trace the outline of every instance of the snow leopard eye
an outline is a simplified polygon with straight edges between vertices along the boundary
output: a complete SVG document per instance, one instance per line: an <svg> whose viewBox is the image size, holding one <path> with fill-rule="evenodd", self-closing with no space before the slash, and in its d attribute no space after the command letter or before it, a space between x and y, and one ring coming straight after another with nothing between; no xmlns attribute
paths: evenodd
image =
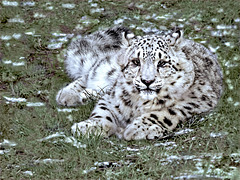
<svg viewBox="0 0 240 180"><path fill-rule="evenodd" d="M140 66L140 60L138 59L133 59L132 62L135 66Z"/></svg>
<svg viewBox="0 0 240 180"><path fill-rule="evenodd" d="M167 63L163 61L159 61L157 66L158 68L162 67Z"/></svg>

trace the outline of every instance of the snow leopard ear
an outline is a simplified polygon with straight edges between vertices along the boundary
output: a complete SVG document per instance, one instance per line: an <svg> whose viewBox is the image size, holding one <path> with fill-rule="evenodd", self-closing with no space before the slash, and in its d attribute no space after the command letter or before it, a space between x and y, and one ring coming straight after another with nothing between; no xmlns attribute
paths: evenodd
<svg viewBox="0 0 240 180"><path fill-rule="evenodd" d="M126 55L126 51L128 51L127 48L132 44L132 40L135 36L132 32L128 31L129 32L124 31L123 33L122 31L122 51L125 53L122 53L118 56L119 60L118 58L118 63L121 67L122 69L127 65L128 61L128 57Z"/></svg>
<svg viewBox="0 0 240 180"><path fill-rule="evenodd" d="M135 36L132 32L128 32L124 31L126 32L122 32L122 43L123 47L127 47L130 46L131 42L131 41Z"/></svg>
<svg viewBox="0 0 240 180"><path fill-rule="evenodd" d="M180 44L183 39L183 34L184 34L182 30L178 30L174 31L174 32L167 35L166 38L167 43L171 46L175 46L179 44Z"/></svg>

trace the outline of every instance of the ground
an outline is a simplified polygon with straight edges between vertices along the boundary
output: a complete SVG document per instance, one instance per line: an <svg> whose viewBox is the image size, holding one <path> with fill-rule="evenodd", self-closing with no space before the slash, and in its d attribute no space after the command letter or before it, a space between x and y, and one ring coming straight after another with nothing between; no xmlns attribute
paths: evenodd
<svg viewBox="0 0 240 180"><path fill-rule="evenodd" d="M240 97L239 93L240 85L240 8L238 0L200 1L175 0L165 1L139 1L121 0L117 1L73 0L56 1L58 0L27 1L1 0L0 5L0 117L0 179L143 179L238 179L240 175L240 155L239 146L240 142L239 131ZM94 106L95 102L90 100L87 105L75 108L66 108L58 106L55 101L56 92L65 85L71 81L64 72L63 57L64 51L73 36L81 36L112 25L123 25L131 28L134 33L140 35L147 33L160 33L164 30L173 29L177 27L184 29L185 36L198 42L211 49L216 54L223 69L225 90L217 108L208 115L199 117L182 127L183 131L179 128L176 134L168 139L151 141L134 141L128 142L112 137L108 139L93 136L88 139L84 137L74 139L70 132L70 128L74 122L78 122L87 118Z"/></svg>

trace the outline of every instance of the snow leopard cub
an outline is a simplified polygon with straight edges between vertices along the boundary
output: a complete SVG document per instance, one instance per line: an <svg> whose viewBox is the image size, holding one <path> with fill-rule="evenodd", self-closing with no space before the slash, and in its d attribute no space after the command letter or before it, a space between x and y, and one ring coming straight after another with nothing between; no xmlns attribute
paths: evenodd
<svg viewBox="0 0 240 180"><path fill-rule="evenodd" d="M205 47L191 40L184 39L182 31L177 31L167 35L159 36L158 35L134 36L128 29L121 27L115 27L105 31L101 31L86 36L72 42L68 49L66 57L66 69L70 77L74 79L73 82L59 91L56 98L59 105L72 106L83 103L85 89L92 90L92 92L102 90L106 93L100 98L88 120L77 123L72 126L72 132L76 135L88 135L89 133L100 134L107 137L115 134L120 138L127 140L150 139L161 138L174 129L178 124L183 122L190 118L194 115L210 111L215 107L222 93L222 72L215 56Z"/></svg>

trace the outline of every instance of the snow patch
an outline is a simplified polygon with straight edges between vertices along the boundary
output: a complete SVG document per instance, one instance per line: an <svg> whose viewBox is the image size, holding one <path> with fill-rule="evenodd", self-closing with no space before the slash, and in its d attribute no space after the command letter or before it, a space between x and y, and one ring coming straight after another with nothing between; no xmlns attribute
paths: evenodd
<svg viewBox="0 0 240 180"><path fill-rule="evenodd" d="M14 1L9 1L3 0L5 1L2 1L3 6L18 6L19 5L18 2Z"/></svg>
<svg viewBox="0 0 240 180"><path fill-rule="evenodd" d="M174 133L175 137L177 135L181 135L189 133L195 131L192 129L185 129L181 130L177 132Z"/></svg>
<svg viewBox="0 0 240 180"><path fill-rule="evenodd" d="M63 133L65 132L57 132L57 133L50 135L44 138L37 140L41 142L48 140L50 140L54 138L62 137L62 139L59 139L52 142L54 143L63 142L71 144L75 147L80 148L85 148L87 147L86 144L82 144L82 143L72 136L68 137Z"/></svg>
<svg viewBox="0 0 240 180"><path fill-rule="evenodd" d="M140 149L136 148L132 148L128 147L125 149L128 151L138 152Z"/></svg>
<svg viewBox="0 0 240 180"><path fill-rule="evenodd" d="M34 13L33 17L36 18L45 18L47 16L45 15L37 12L35 13Z"/></svg>
<svg viewBox="0 0 240 180"><path fill-rule="evenodd" d="M156 147L163 146L167 148L165 149L171 149L178 146L176 144L175 142L166 142L164 143L155 143L154 146Z"/></svg>
<svg viewBox="0 0 240 180"><path fill-rule="evenodd" d="M79 148L86 148L87 147L86 144L83 144L77 140L77 139L72 136L71 137L67 137L63 140L64 142L72 144L74 147Z"/></svg>
<svg viewBox="0 0 240 180"><path fill-rule="evenodd" d="M15 33L11 36L15 39L20 39L21 36L23 36L19 33Z"/></svg>
<svg viewBox="0 0 240 180"><path fill-rule="evenodd" d="M216 138L217 137L223 137L229 134L227 133L229 132L225 132L221 133L222 132L218 133L212 133L214 132L210 133L210 137Z"/></svg>
<svg viewBox="0 0 240 180"><path fill-rule="evenodd" d="M64 8L71 9L75 8L76 5L75 4L67 3L66 4L62 4L63 9Z"/></svg>
<svg viewBox="0 0 240 180"><path fill-rule="evenodd" d="M23 174L31 176L33 176L33 172L31 171L24 171Z"/></svg>
<svg viewBox="0 0 240 180"><path fill-rule="evenodd" d="M47 47L50 49L60 49L62 47L63 43L61 42L57 42L59 43L53 43L48 45Z"/></svg>
<svg viewBox="0 0 240 180"><path fill-rule="evenodd" d="M192 179L198 179L213 178L220 178L218 176L204 175L205 176L199 175L193 175L185 174L187 175L183 175L176 177L172 178L175 179L183 180Z"/></svg>
<svg viewBox="0 0 240 180"><path fill-rule="evenodd" d="M97 167L92 167L86 170L82 170L84 171L81 173L86 174L97 169Z"/></svg>
<svg viewBox="0 0 240 180"><path fill-rule="evenodd" d="M7 101L12 102L25 102L28 101L24 98L12 98L4 96L3 96Z"/></svg>
<svg viewBox="0 0 240 180"><path fill-rule="evenodd" d="M2 62L5 64L12 64L14 66L21 66L25 65L25 62L21 61L23 62L13 62L10 60L3 60Z"/></svg>
<svg viewBox="0 0 240 180"><path fill-rule="evenodd" d="M3 96L7 101L7 103L11 103L9 102L14 103L18 102L16 103L26 102L26 105L28 107L38 107L46 105L45 104L41 102L27 102L28 101L24 98L14 98ZM14 63L13 64L14 66Z"/></svg>
<svg viewBox="0 0 240 180"><path fill-rule="evenodd" d="M213 47L210 45L207 47L209 48L211 52L216 53L219 48L219 46L215 47Z"/></svg>
<svg viewBox="0 0 240 180"><path fill-rule="evenodd" d="M54 138L59 137L65 137L65 134L62 132L57 132L57 133L50 135L44 138L37 140L41 142L44 141Z"/></svg>
<svg viewBox="0 0 240 180"><path fill-rule="evenodd" d="M25 62L13 62L12 65L15 66L24 66L25 64Z"/></svg>
<svg viewBox="0 0 240 180"><path fill-rule="evenodd" d="M234 106L239 106L240 104L240 102L236 102L235 101Z"/></svg>
<svg viewBox="0 0 240 180"><path fill-rule="evenodd" d="M73 118L71 114L66 117L71 123L73 120Z"/></svg>
<svg viewBox="0 0 240 180"><path fill-rule="evenodd" d="M56 159L46 158L48 159L42 159L36 160L33 162L37 164L44 163L45 164L58 163L64 162L64 159Z"/></svg>
<svg viewBox="0 0 240 180"><path fill-rule="evenodd" d="M31 2L30 1L26 2L23 2L23 6L35 6L35 2Z"/></svg>
<svg viewBox="0 0 240 180"><path fill-rule="evenodd" d="M10 149L5 149L7 150L0 150L0 155L6 154L10 152Z"/></svg>
<svg viewBox="0 0 240 180"><path fill-rule="evenodd" d="M55 32L53 33L52 34L52 35L58 37L67 36L67 34L63 33Z"/></svg>
<svg viewBox="0 0 240 180"><path fill-rule="evenodd" d="M4 139L2 143L0 143L0 146L8 146L13 147L17 145L17 143L15 143L15 142Z"/></svg>
<svg viewBox="0 0 240 180"><path fill-rule="evenodd" d="M28 31L30 32L25 32L26 35L32 35L32 37L35 33L35 31Z"/></svg>
<svg viewBox="0 0 240 180"><path fill-rule="evenodd" d="M237 18L233 21L237 22L240 22L240 18Z"/></svg>
<svg viewBox="0 0 240 180"><path fill-rule="evenodd" d="M2 35L2 36L0 37L2 41L3 40L7 41L13 38L11 37L13 36L7 35Z"/></svg>
<svg viewBox="0 0 240 180"><path fill-rule="evenodd" d="M25 22L22 18L16 17L14 18L12 18L8 20L8 22L15 23L25 23Z"/></svg>
<svg viewBox="0 0 240 180"><path fill-rule="evenodd" d="M17 143L15 143L15 142L4 139L2 143L0 143L0 147L4 147L2 146L7 147L13 147L17 145ZM10 149L2 149L4 150L0 150L0 155L6 154L10 152L12 150Z"/></svg>
<svg viewBox="0 0 240 180"><path fill-rule="evenodd" d="M41 102L27 102L26 106L29 107L36 107L45 106L45 104Z"/></svg>
<svg viewBox="0 0 240 180"><path fill-rule="evenodd" d="M10 60L1 61L5 64L12 64L12 61Z"/></svg>
<svg viewBox="0 0 240 180"><path fill-rule="evenodd" d="M124 19L116 19L118 20L114 20L114 24L116 25L121 24L124 22Z"/></svg>
<svg viewBox="0 0 240 180"><path fill-rule="evenodd" d="M60 112L69 112L69 113L73 111L78 111L78 109L68 108L62 108L64 109L57 108L57 111Z"/></svg>
<svg viewBox="0 0 240 180"><path fill-rule="evenodd" d="M222 25L218 25L217 24L216 29L222 30L227 29L237 29L237 26L235 25L228 25L220 24Z"/></svg>
<svg viewBox="0 0 240 180"><path fill-rule="evenodd" d="M90 6L93 7L97 7L99 5L96 3L91 3Z"/></svg>
<svg viewBox="0 0 240 180"><path fill-rule="evenodd" d="M97 9L92 9L90 10L91 14L98 13L100 13L104 11L106 9L102 8L95 8Z"/></svg>

